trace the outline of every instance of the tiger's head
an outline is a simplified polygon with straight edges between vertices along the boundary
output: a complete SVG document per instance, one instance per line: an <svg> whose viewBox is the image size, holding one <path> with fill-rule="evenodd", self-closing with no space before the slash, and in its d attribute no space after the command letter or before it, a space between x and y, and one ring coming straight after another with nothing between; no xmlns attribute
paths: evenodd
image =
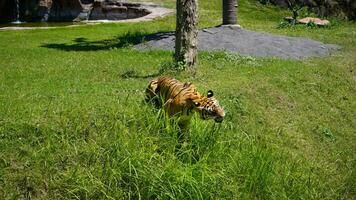
<svg viewBox="0 0 356 200"><path fill-rule="evenodd" d="M209 90L207 93L207 96L199 95L199 97L195 98L192 99L194 108L200 115L200 117L204 120L210 119L214 119L215 122L221 123L225 117L225 113L224 109L220 106L219 102L213 97L213 91Z"/></svg>

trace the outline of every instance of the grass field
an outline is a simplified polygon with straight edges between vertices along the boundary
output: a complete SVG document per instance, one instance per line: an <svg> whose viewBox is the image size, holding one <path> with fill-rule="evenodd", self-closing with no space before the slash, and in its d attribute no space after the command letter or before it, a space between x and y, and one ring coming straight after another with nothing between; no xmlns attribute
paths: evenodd
<svg viewBox="0 0 356 200"><path fill-rule="evenodd" d="M271 6L263 6L253 1L241 0L239 7L239 22L245 29L295 36L301 36L339 45L343 48L331 56L300 61L246 57L223 53L200 52L198 70L194 77L186 73L174 74L179 80L192 82L203 92L211 88L228 113L225 121L220 125L194 118L186 145L177 150L177 131L158 111L143 102L143 91L151 78L142 78L156 73L170 62L172 53L165 51L138 51L131 48L131 44L138 41L138 36L159 32L174 30L175 16L149 22L130 24L107 24L43 30L0 31L0 199L333 199L355 199L356 113L356 23L333 21L333 26L326 28L293 27L277 29L277 24L287 12ZM221 1L199 1L200 27L211 27L220 24ZM174 0L155 0L163 5L174 8ZM127 74L139 75L135 79Z"/></svg>

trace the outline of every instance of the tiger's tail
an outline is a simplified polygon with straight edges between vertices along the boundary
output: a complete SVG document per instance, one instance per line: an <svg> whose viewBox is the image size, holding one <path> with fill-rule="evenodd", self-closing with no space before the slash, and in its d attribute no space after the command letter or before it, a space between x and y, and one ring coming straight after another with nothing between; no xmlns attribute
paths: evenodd
<svg viewBox="0 0 356 200"><path fill-rule="evenodd" d="M146 102L150 102L158 106L160 105L158 93L157 89L158 87L158 80L156 79L152 79L154 80L151 80L148 86L145 91L145 100Z"/></svg>

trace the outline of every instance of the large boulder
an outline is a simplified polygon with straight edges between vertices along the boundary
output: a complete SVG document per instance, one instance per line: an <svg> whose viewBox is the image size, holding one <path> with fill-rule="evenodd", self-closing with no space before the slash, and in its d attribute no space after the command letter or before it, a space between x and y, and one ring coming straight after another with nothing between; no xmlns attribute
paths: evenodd
<svg viewBox="0 0 356 200"><path fill-rule="evenodd" d="M83 20L88 19L90 13L91 7L86 4L83 3L79 0L53 0L53 1L49 14L49 19L55 21L72 21L76 19L80 19ZM88 0L84 2L87 3L91 3Z"/></svg>
<svg viewBox="0 0 356 200"><path fill-rule="evenodd" d="M40 19L42 21L48 21L48 19L50 15L50 11L52 7L53 2L51 1L53 0L40 0L38 4L38 10L37 8L36 18Z"/></svg>
<svg viewBox="0 0 356 200"><path fill-rule="evenodd" d="M141 17L150 13L150 12L139 4L124 2L117 0L20 0L20 19L26 21L81 21L90 19L93 20L117 20ZM0 0L0 20L7 21L7 22L15 20L15 6L16 8L15 1L4 0Z"/></svg>
<svg viewBox="0 0 356 200"><path fill-rule="evenodd" d="M151 12L146 9L141 7L141 5L136 3L129 3L117 1L109 0L103 1L105 0L95 0L93 4L93 6L90 17L91 20L118 20L135 18L140 17L146 15L150 13Z"/></svg>

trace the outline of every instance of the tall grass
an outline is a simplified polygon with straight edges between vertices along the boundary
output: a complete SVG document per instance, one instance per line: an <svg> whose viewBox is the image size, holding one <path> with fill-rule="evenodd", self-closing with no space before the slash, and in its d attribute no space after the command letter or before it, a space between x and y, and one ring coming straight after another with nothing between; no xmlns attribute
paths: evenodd
<svg viewBox="0 0 356 200"><path fill-rule="evenodd" d="M147 105L135 95L126 97L130 107L125 109L127 104L108 105L103 108L73 110L64 110L57 114L50 114L35 124L28 122L2 122L1 129L2 152L1 157L3 198L33 197L38 198L66 198L91 199L95 198L154 199L211 199L261 198L266 199L333 198L336 193L327 190L323 177L319 177L317 170L303 158L290 158L288 153L271 147L264 134L268 135L268 132L247 133L230 120L220 125L201 121L198 117L194 118L189 132L186 137L187 142L178 148L179 144L177 126L153 108Z"/></svg>
<svg viewBox="0 0 356 200"><path fill-rule="evenodd" d="M329 57L298 61L268 58L264 59L217 52L200 52L198 70L195 76L183 73L173 75L180 80L193 82L202 93L210 88L228 113L222 124L202 120L195 116L183 143L178 138L178 128L162 112L145 103L143 92L152 76L163 70L171 60L171 52L157 50L144 52L132 49L131 45L147 34L174 30L174 16L150 22L134 24L107 24L46 30L14 31L0 31L0 199L353 199L355 195L355 112L356 108L355 67L355 24L342 22L327 29L286 28L275 29L280 19L286 12L270 6L264 7L253 1L241 1L239 19L243 27L255 30L308 37L340 45L344 48ZM219 25L220 1L200 2L200 27ZM174 1L158 1L173 7Z"/></svg>

